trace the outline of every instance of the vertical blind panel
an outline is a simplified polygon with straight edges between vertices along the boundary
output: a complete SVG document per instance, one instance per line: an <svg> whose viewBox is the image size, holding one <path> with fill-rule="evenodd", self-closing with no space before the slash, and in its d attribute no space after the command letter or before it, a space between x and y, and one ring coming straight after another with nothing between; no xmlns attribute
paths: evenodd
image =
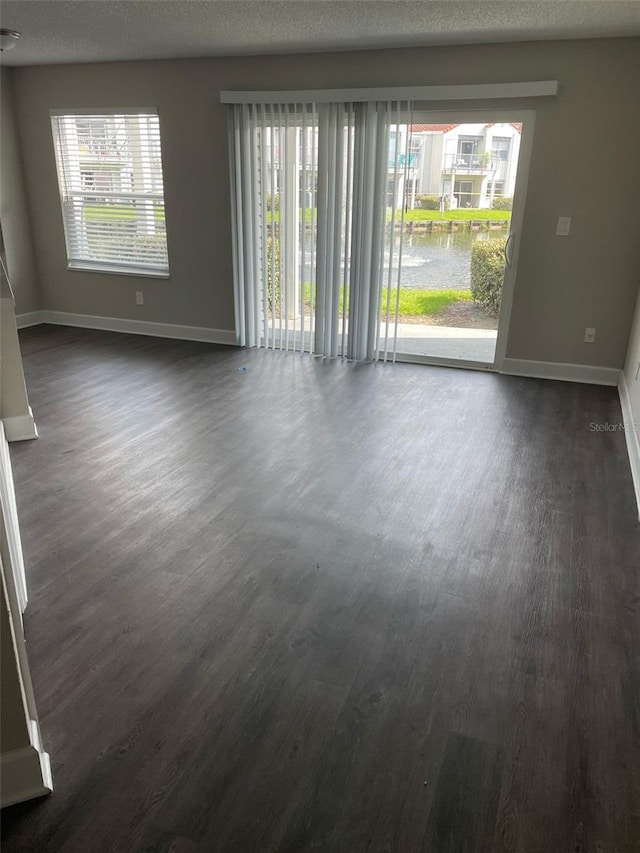
<svg viewBox="0 0 640 853"><path fill-rule="evenodd" d="M402 230L397 227L405 212L406 165L390 142L391 134L410 125L409 105L385 102L353 104L240 104L230 107L229 137L236 321L239 344L312 353L327 357L344 356L356 360L394 357L395 351Z"/></svg>
<svg viewBox="0 0 640 853"><path fill-rule="evenodd" d="M388 174L385 227L386 231L384 246L385 257L381 261L382 284L381 293L381 320L376 357L385 361L396 358L399 314L405 213L409 203L408 191L410 157L401 155L401 151L411 152L412 127L413 121L411 103L389 102L387 106L388 124L386 153L388 158Z"/></svg>
<svg viewBox="0 0 640 853"><path fill-rule="evenodd" d="M313 249L317 238L315 168L317 160L317 140L318 118L313 105L263 105L257 104L234 110L230 147L232 174L232 210L234 221L234 278L236 290L236 310L239 342L243 345L312 352L316 296L315 256Z"/></svg>
<svg viewBox="0 0 640 853"><path fill-rule="evenodd" d="M156 114L140 113L125 115L104 114L86 115L55 115L51 116L68 259L71 266L95 265L105 268L168 272L168 265L159 120Z"/></svg>

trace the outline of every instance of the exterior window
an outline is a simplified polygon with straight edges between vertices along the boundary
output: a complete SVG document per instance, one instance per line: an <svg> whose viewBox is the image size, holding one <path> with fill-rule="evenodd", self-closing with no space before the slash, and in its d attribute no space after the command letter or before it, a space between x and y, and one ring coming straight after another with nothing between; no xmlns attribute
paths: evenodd
<svg viewBox="0 0 640 853"><path fill-rule="evenodd" d="M492 141L492 159L503 162L508 160L511 141L508 137L494 137Z"/></svg>
<svg viewBox="0 0 640 853"><path fill-rule="evenodd" d="M92 190L95 185L95 175L92 170L82 169L80 173L82 189L86 190Z"/></svg>
<svg viewBox="0 0 640 853"><path fill-rule="evenodd" d="M52 114L51 118L69 268L166 277L169 272L166 235L159 121L156 112L145 111L126 114L77 115L61 113Z"/></svg>
<svg viewBox="0 0 640 853"><path fill-rule="evenodd" d="M481 137L460 137L458 141L457 152L457 160L456 165L468 169L481 166L481 160L479 152L481 140Z"/></svg>
<svg viewBox="0 0 640 853"><path fill-rule="evenodd" d="M511 140L507 137L494 137L491 144L491 167L494 174L494 181L503 185L508 173L511 148Z"/></svg>
<svg viewBox="0 0 640 853"><path fill-rule="evenodd" d="M458 208L469 208L477 206L477 199L474 190L474 182L469 180L462 180L460 181L455 181L454 188L454 195Z"/></svg>

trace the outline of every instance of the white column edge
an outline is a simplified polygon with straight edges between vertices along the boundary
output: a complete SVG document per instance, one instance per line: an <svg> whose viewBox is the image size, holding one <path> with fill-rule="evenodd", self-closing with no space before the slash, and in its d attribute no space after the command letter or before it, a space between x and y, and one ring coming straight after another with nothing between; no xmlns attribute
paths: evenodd
<svg viewBox="0 0 640 853"><path fill-rule="evenodd" d="M625 437L636 499L639 519L640 519L640 423L636 423L628 387L624 373L621 373L618 388L623 419Z"/></svg>

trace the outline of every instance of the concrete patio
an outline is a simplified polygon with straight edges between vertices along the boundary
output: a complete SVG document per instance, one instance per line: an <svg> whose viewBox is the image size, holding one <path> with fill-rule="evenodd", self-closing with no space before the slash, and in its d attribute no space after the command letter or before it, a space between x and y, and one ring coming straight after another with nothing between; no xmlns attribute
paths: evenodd
<svg viewBox="0 0 640 853"><path fill-rule="evenodd" d="M405 323L398 324L396 350L398 356L405 355L430 357L436 359L453 359L490 364L494 361L497 334L496 330ZM300 349L300 318L289 318L286 330L283 320L281 329L277 323L275 330L269 328L269 346L273 346L273 336L279 349L281 337L283 348ZM385 325L381 322L379 342L380 349L383 353L385 349ZM304 338L304 350L310 350L310 331L305 323ZM393 329L390 327L387 345L389 354L393 352ZM340 323L339 336L342 336L342 324Z"/></svg>
<svg viewBox="0 0 640 853"><path fill-rule="evenodd" d="M493 364L496 344L497 331L473 328L462 328L432 325L410 324L398 324L397 352L415 355L488 363ZM383 341L383 332L381 328L381 336Z"/></svg>

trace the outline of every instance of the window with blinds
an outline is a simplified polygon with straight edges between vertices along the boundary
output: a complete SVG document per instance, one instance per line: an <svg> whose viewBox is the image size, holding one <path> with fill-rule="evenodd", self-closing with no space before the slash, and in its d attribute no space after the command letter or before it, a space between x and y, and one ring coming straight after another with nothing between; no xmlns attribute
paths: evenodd
<svg viewBox="0 0 640 853"><path fill-rule="evenodd" d="M159 119L154 110L130 112L82 114L52 113L51 118L69 268L163 276L169 273L166 233Z"/></svg>

